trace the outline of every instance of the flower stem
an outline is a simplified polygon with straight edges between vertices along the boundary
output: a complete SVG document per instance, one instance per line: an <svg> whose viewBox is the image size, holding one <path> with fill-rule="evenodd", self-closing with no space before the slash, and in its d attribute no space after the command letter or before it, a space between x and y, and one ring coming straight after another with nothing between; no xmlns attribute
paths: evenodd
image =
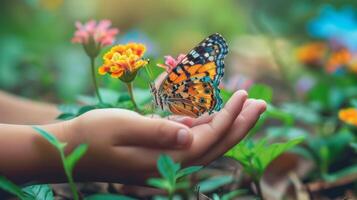
<svg viewBox="0 0 357 200"><path fill-rule="evenodd" d="M133 83L131 82L127 82L129 83L126 83L129 95L134 106L135 111L139 113L140 112L134 98L133 89Z"/></svg>
<svg viewBox="0 0 357 200"><path fill-rule="evenodd" d="M100 104L104 103L103 102L101 95L100 95L98 86L96 78L95 67L95 57L90 57L91 71L92 79L94 86L97 98L98 98Z"/></svg>

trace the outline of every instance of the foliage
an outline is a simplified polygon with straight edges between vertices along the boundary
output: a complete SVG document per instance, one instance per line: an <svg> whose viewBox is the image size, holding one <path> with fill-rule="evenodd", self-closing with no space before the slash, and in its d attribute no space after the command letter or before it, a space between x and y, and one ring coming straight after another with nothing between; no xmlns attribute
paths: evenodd
<svg viewBox="0 0 357 200"><path fill-rule="evenodd" d="M186 176L196 172L202 169L202 167L200 166L192 166L185 168L181 169L181 165L179 163L175 163L169 156L162 154L159 158L157 162L157 167L159 172L161 176L161 178L152 178L148 179L147 184L154 187L166 190L170 197L172 198L174 194L177 190L187 189L191 186L189 181L184 179Z"/></svg>
<svg viewBox="0 0 357 200"><path fill-rule="evenodd" d="M262 0L194 1L185 0L168 5L163 0L156 2L153 8L151 2L141 2L143 10L128 12L132 7L130 3L120 2L111 2L110 7L116 7L115 16L108 11L107 15L120 27L134 27L134 30L120 30L124 33L116 38L111 34L109 44L100 46L92 29L89 33L94 37L87 41L83 38L80 43L84 45L84 50L77 46L68 44L73 30L73 19L85 19L91 16L103 17L89 4L76 9L77 4L70 1L40 1L26 0L2 2L0 25L8 28L0 30L0 87L24 96L61 102L59 120L68 120L79 116L93 109L112 108L120 108L139 111L143 115L155 113L164 116L168 114L152 107L152 99L148 86L163 70L155 65L163 62L161 54L168 51L177 55L182 52L186 52L193 42L207 34L218 31L227 37L230 48L226 69L248 54L249 59L259 61L259 66L250 71L263 71L254 75L258 82L243 88L248 90L249 98L266 100L268 108L242 141L225 154L238 162L259 190L259 181L270 163L284 152L289 151L314 163L313 169L301 182L324 181L330 183L336 183L357 173L356 157L357 151L356 124L347 121L357 122L356 116L346 113L348 121L341 118L338 113L347 108L357 109L357 66L356 41L357 19L355 13L356 2L345 0L338 1L278 0L271 2ZM149 179L147 183L152 186L167 191L169 196L155 196L154 199L182 199L182 194L192 189L193 183L187 176L202 169L199 165L181 169L181 165L165 155L161 155L156 163L161 177ZM132 41L139 42L147 46L147 57L142 57L142 69L125 74L126 66L120 66L120 76L125 76L124 81L130 80L130 84L121 84L107 76L97 80L96 73L98 67L110 75L118 71L116 63L109 59L103 59L113 67L109 67L101 59L110 48L105 46L113 43L115 38L120 45ZM75 200L79 195L73 179L73 168L89 147L85 144L81 144L67 156L63 153L67 145L59 141L53 135L38 127L33 128L59 151L66 175ZM214 199L228 200L240 195L252 193L246 185L241 189L220 193L223 187L241 183L232 176L216 175L198 181L199 192L208 193ZM50 185L33 185L22 188L1 176L0 181L0 188L20 199L55 199ZM94 194L84 199L118 199L129 200L133 198L115 194ZM222 101L227 102L234 92L224 86L221 90ZM127 61L135 57L125 57L115 61ZM245 69L255 65L244 61ZM152 26L152 21L157 21L160 27ZM215 13L206 12L214 7ZM100 4L105 11L108 5ZM228 69L229 75L236 69ZM90 85L89 73L93 73ZM311 82L300 78L309 77ZM304 80L300 89L299 80ZM95 91L96 95L92 95L89 91ZM255 49L247 48L256 45ZM86 52L91 59L85 57Z"/></svg>
<svg viewBox="0 0 357 200"><path fill-rule="evenodd" d="M21 200L53 200L54 198L52 190L49 186L50 185L34 185L25 187L21 189L21 188L6 178L2 176L0 176L0 189L6 191L15 196Z"/></svg>
<svg viewBox="0 0 357 200"><path fill-rule="evenodd" d="M64 151L66 144L61 142L53 135L42 129L38 127L33 127L38 133L56 148L59 153L60 154L65 173L67 177L73 196L74 199L77 200L79 199L78 191L74 182L73 175L73 171L74 167L81 157L84 155L88 148L88 145L84 144L82 144L77 147L67 156L66 157Z"/></svg>
<svg viewBox="0 0 357 200"><path fill-rule="evenodd" d="M268 145L266 139L263 139L257 142L253 142L252 140L244 140L238 144L225 154L225 155L234 159L240 162L244 168L245 171L255 180L259 180L263 174L268 165L277 157L289 149L298 144L302 142L305 138L296 138L283 143L276 143Z"/></svg>
<svg viewBox="0 0 357 200"><path fill-rule="evenodd" d="M234 180L232 176L214 176L216 177L212 177L205 180L201 181L198 185L200 192L204 193L211 192L225 185L232 183Z"/></svg>

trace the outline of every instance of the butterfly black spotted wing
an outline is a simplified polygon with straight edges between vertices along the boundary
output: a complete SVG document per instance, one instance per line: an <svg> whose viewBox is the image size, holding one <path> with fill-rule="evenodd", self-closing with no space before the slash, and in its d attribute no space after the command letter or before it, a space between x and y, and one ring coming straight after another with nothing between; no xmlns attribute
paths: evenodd
<svg viewBox="0 0 357 200"><path fill-rule="evenodd" d="M224 73L224 59L228 52L228 46L221 34L215 33L206 38L190 51L180 63L174 68L168 74L157 89L152 86L152 91L154 95L156 105L160 106L162 108L166 108L174 114L180 115L184 115L193 117L197 117L207 112L210 114L215 111L219 111L222 107L222 101L220 94L219 84L223 77Z"/></svg>

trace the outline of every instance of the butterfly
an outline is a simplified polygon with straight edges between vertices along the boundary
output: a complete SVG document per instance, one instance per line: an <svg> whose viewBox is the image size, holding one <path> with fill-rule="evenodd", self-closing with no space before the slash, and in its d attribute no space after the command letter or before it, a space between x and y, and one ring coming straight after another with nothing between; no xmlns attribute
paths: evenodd
<svg viewBox="0 0 357 200"><path fill-rule="evenodd" d="M219 85L224 73L224 59L228 52L228 46L221 34L215 33L206 38L190 51L173 69L169 71L165 78L161 82L156 85L152 83L150 85L152 94L154 98L154 104L163 110L165 109L171 111L172 114L183 115L193 117L198 117L205 113L211 114L215 111L219 111L222 107L223 102L220 93Z"/></svg>

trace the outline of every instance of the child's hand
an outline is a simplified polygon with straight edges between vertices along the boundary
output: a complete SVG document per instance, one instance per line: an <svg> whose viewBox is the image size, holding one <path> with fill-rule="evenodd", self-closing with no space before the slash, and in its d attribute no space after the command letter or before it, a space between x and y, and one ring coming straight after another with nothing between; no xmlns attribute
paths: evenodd
<svg viewBox="0 0 357 200"><path fill-rule="evenodd" d="M72 151L78 144L85 143L89 145L87 152L75 168L74 173L77 181L104 181L140 184L145 182L146 178L156 174L156 160L161 153L166 153L185 165L206 165L222 155L241 140L255 123L266 106L263 101L250 99L246 101L247 93L243 91L237 91L221 111L211 116L206 116L196 119L186 117L179 119L180 123L172 120L153 118L149 116L143 116L131 111L120 109L103 109L90 111L75 119L41 127L52 133L60 140L67 143L66 152ZM23 136L19 139L13 138L13 143L23 146L11 155L17 156L10 165L19 168L10 167L8 172L4 169L4 174L20 182L27 180L40 180L44 182L64 181L65 178L58 153L46 140L32 130L32 134L26 134L33 140L32 144ZM21 161L28 171L24 172L19 165ZM29 129L24 127L17 131L23 132ZM27 153L19 150L28 149Z"/></svg>
<svg viewBox="0 0 357 200"><path fill-rule="evenodd" d="M209 163L226 152L230 148L240 141L254 124L265 109L265 102L256 100L246 100L247 96L246 92L240 91L235 93L231 99L221 111L212 116L208 116L195 119L186 117L181 119L186 125L165 119L156 119L149 116L145 117L131 111L119 109L104 109L91 111L74 120L69 123L63 139L70 141L72 148L81 143L85 143L89 144L89 149L87 153L80 162L75 173L78 179L86 180L143 183L147 177L151 176L156 173L156 160L161 153L166 153L174 157L176 161L182 162L186 165L204 165Z"/></svg>

